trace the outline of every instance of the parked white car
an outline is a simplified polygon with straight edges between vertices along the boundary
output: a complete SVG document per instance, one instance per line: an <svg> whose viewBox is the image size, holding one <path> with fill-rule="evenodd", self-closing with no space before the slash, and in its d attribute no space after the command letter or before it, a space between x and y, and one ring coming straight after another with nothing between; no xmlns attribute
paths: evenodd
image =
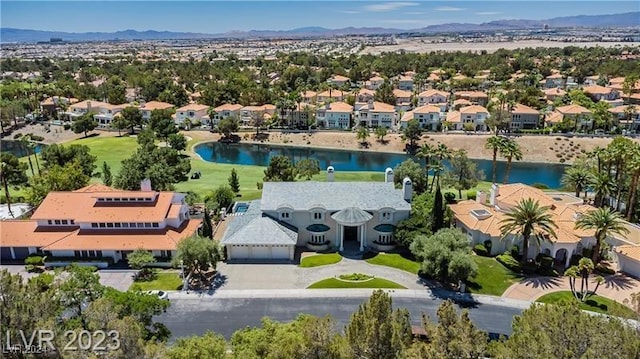
<svg viewBox="0 0 640 359"><path fill-rule="evenodd" d="M168 300L169 300L168 293L164 291L160 290L149 290L151 291L146 291L145 294L150 295L154 295L161 299Z"/></svg>

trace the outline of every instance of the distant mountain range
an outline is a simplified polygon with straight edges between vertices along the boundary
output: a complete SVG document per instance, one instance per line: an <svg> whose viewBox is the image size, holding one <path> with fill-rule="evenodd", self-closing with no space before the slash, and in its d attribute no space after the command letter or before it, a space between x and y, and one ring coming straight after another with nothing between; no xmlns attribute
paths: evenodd
<svg viewBox="0 0 640 359"><path fill-rule="evenodd" d="M324 37L342 35L364 35L414 33L452 33L528 29L542 29L546 24L550 28L583 27L589 28L610 27L640 27L640 12L629 12L620 14L558 17L544 20L500 20L477 24L471 23L448 23L407 30L401 29L376 27L329 29L321 27L307 27L281 31L267 30L233 31L217 34L159 31L149 30L145 31L127 30L109 33L101 32L72 33L68 32L48 31L8 28L0 28L0 41L4 43L15 43L48 41L52 38L60 38L66 41L98 41L121 40L154 40L187 39L240 38L275 38Z"/></svg>

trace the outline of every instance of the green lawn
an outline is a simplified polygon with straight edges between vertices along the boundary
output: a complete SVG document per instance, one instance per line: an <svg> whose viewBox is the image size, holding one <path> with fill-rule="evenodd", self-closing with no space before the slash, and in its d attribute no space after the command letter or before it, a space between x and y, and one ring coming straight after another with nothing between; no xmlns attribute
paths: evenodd
<svg viewBox="0 0 640 359"><path fill-rule="evenodd" d="M369 281L351 282L344 281L334 278L328 278L312 284L306 289L320 289L343 288L382 288L403 289L407 288L395 282L380 278L375 278Z"/></svg>
<svg viewBox="0 0 640 359"><path fill-rule="evenodd" d="M409 272L415 274L417 274L420 268L420 263L411 260L404 257L399 254L390 254L380 253L373 257L365 260L371 264L386 266L395 268Z"/></svg>
<svg viewBox="0 0 640 359"><path fill-rule="evenodd" d="M478 274L474 277L467 281L468 288L471 293L485 294L498 296L502 295L507 288L518 281L521 277L520 275L507 269L494 258L477 256L478 255L472 257L478 267Z"/></svg>
<svg viewBox="0 0 640 359"><path fill-rule="evenodd" d="M580 303L580 308L583 310L612 315L627 318L637 319L637 315L633 310L613 300L596 295L592 295L584 303ZM537 301L542 303L551 304L567 301L576 300L570 291L559 291L557 292L549 293L539 298Z"/></svg>
<svg viewBox="0 0 640 359"><path fill-rule="evenodd" d="M314 267L333 264L340 262L342 260L342 256L338 253L331 253L327 254L319 254L306 257L303 258L300 263L300 267L306 267L304 268Z"/></svg>
<svg viewBox="0 0 640 359"><path fill-rule="evenodd" d="M155 279L151 281L136 281L131 285L130 290L179 290L182 285L182 280L179 276L177 272L161 272L157 274Z"/></svg>

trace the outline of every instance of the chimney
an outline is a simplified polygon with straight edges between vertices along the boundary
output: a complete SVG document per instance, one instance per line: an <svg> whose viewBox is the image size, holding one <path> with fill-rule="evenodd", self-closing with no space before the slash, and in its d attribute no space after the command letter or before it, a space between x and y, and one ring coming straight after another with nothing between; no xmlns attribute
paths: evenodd
<svg viewBox="0 0 640 359"><path fill-rule="evenodd" d="M499 194L499 187L498 185L494 183L491 188L490 193L490 204L493 206L495 206L497 202L497 200L496 200Z"/></svg>
<svg viewBox="0 0 640 359"><path fill-rule="evenodd" d="M405 177L403 181L402 189L404 201L411 202L412 196L412 182L410 178L406 177Z"/></svg>
<svg viewBox="0 0 640 359"><path fill-rule="evenodd" d="M385 183L393 183L394 181L394 173L392 168L388 167L385 171Z"/></svg>
<svg viewBox="0 0 640 359"><path fill-rule="evenodd" d="M140 186L140 190L144 192L148 192L152 191L152 188L150 179L146 178L147 179L142 180Z"/></svg>
<svg viewBox="0 0 640 359"><path fill-rule="evenodd" d="M477 194L476 198L476 202L484 205L487 201L487 193L482 191L478 191Z"/></svg>
<svg viewBox="0 0 640 359"><path fill-rule="evenodd" d="M368 108L369 110L373 110L374 108L374 101L370 99L369 101L368 99Z"/></svg>
<svg viewBox="0 0 640 359"><path fill-rule="evenodd" d="M91 105L92 105L91 101L87 101L87 112L90 112L91 110Z"/></svg>
<svg viewBox="0 0 640 359"><path fill-rule="evenodd" d="M334 173L335 171L333 166L329 166L328 168L327 166L327 182L334 182Z"/></svg>

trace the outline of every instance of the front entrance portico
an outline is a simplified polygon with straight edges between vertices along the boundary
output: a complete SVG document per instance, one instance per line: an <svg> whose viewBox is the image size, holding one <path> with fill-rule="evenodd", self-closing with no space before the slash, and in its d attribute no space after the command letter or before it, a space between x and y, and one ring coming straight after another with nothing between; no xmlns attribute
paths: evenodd
<svg viewBox="0 0 640 359"><path fill-rule="evenodd" d="M351 227L356 227L356 237L360 245L358 250L364 251L366 244L366 223L374 217L371 214L365 211L355 207L349 207L332 215L331 218L335 220L338 225L338 228L336 232L336 242L338 245L340 251L344 251L344 242L349 232L354 231Z"/></svg>

